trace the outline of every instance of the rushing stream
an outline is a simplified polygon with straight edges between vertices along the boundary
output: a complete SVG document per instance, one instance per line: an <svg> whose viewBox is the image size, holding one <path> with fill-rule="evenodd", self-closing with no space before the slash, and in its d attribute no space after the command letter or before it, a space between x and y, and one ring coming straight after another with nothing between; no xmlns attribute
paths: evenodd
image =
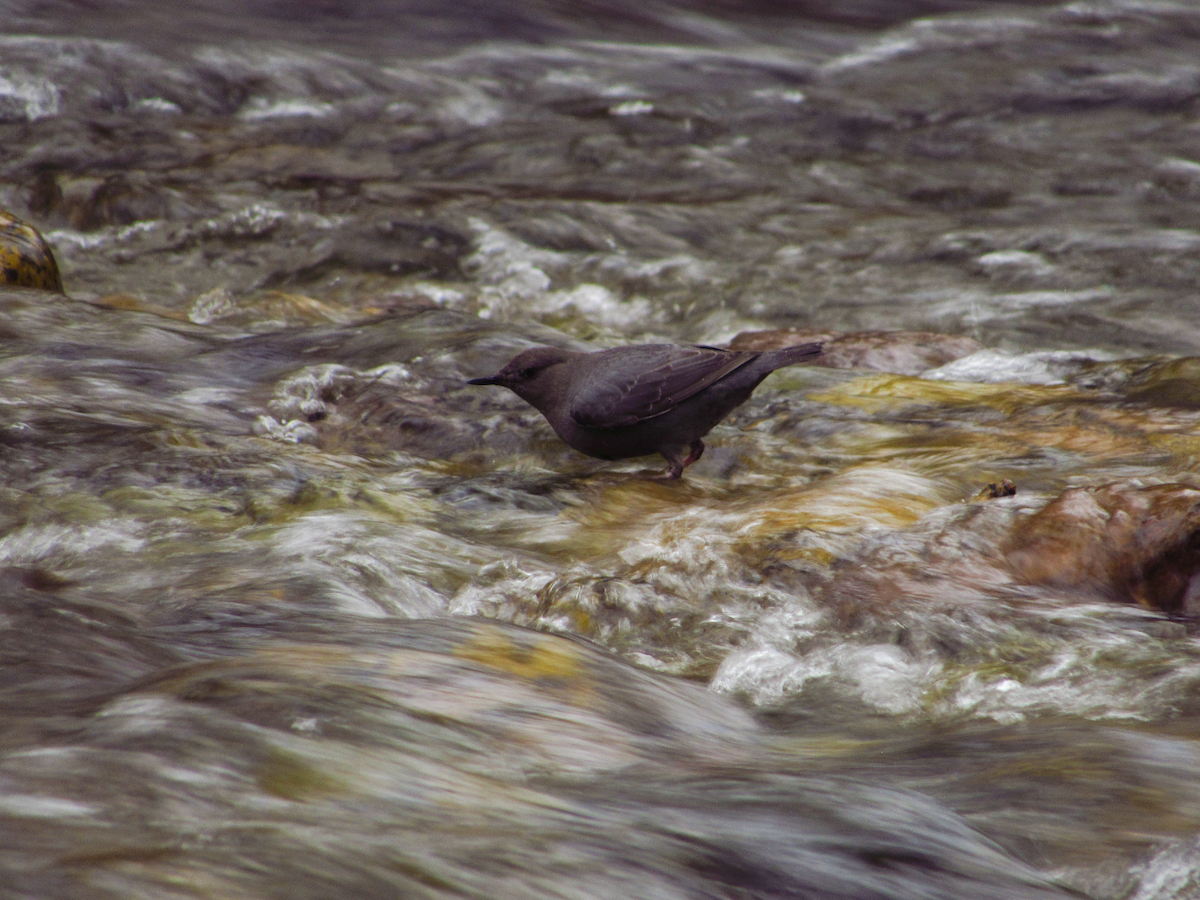
<svg viewBox="0 0 1200 900"><path fill-rule="evenodd" d="M15 0L0 36L0 207L39 229L58 261L64 293L16 285L0 292L0 898L392 898L731 900L1198 900L1200 884L1200 5L1188 0L997 4L967 2L561 2L168 4ZM503 389L466 385L535 344L590 350L649 340L770 348L821 339L822 360L777 372L708 438L708 452L675 483L650 480L661 459L600 462L566 447L534 410Z"/></svg>

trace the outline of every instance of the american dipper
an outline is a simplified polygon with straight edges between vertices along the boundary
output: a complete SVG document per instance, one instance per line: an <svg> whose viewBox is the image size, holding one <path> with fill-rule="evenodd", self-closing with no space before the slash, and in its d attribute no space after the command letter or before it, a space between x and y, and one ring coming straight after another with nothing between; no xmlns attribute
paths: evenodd
<svg viewBox="0 0 1200 900"><path fill-rule="evenodd" d="M494 376L472 379L468 384L505 386L540 411L564 442L585 454L602 459L619 459L659 453L668 461L668 469L659 477L665 480L679 479L685 467L699 459L705 447L701 438L736 407L746 401L758 385L774 370L801 362L820 353L821 342L764 351L735 351L712 347L651 344L625 346L589 353L540 346L521 352Z"/></svg>

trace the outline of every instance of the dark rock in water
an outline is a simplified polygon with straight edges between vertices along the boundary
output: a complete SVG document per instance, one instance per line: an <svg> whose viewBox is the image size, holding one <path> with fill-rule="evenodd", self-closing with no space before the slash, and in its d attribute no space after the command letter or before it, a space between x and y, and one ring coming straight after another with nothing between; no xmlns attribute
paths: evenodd
<svg viewBox="0 0 1200 900"><path fill-rule="evenodd" d="M168 193L139 173L120 173L107 178L93 190L86 201L70 212L69 217L71 224L83 231L97 230L108 225L124 226L136 222L170 218L170 205Z"/></svg>
<svg viewBox="0 0 1200 900"><path fill-rule="evenodd" d="M300 281L314 280L326 271L343 269L374 272L393 275L420 274L448 277L459 276L460 260L469 243L468 236L437 224L395 219L362 226L339 229L336 235L316 248L313 259L308 261L305 267L291 275L289 279Z"/></svg>
<svg viewBox="0 0 1200 900"><path fill-rule="evenodd" d="M30 287L62 293L63 287L57 263L49 246L38 232L31 225L0 209L0 269L3 273L4 283L10 286Z"/></svg>
<svg viewBox="0 0 1200 900"><path fill-rule="evenodd" d="M987 483L973 499L975 501L980 501L1015 496L1017 492L1016 486L1010 479L1004 479L1000 481Z"/></svg>
<svg viewBox="0 0 1200 900"><path fill-rule="evenodd" d="M1187 409L1200 409L1200 358L1192 356L1151 364L1132 374L1124 391L1128 398L1154 406Z"/></svg>
<svg viewBox="0 0 1200 900"><path fill-rule="evenodd" d="M705 448L701 438L735 408L747 400L765 377L778 368L796 364L821 354L821 343L809 343L798 346L762 352L664 344L631 345L587 354L546 347L523 351L494 376L472 379L469 384L506 386L540 411L563 440L582 453L602 459L619 459L660 453L670 464L662 478L678 479L685 467L699 459Z"/></svg>

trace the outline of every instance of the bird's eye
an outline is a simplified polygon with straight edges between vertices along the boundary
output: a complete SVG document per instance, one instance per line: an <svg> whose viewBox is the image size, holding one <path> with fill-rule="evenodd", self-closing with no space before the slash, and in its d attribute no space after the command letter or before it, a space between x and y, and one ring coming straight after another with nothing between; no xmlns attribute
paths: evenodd
<svg viewBox="0 0 1200 900"><path fill-rule="evenodd" d="M529 366L520 370L519 375L522 379L531 379L538 371L537 367Z"/></svg>

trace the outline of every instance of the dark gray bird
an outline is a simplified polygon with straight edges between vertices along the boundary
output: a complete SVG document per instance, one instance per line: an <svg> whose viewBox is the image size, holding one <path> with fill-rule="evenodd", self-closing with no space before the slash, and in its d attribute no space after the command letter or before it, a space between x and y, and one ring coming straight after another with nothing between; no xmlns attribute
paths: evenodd
<svg viewBox="0 0 1200 900"><path fill-rule="evenodd" d="M747 400L765 377L778 368L794 365L821 353L820 342L764 351L735 351L711 347L662 344L629 345L590 353L540 347L521 352L494 376L472 379L468 384L505 386L540 411L565 443L588 455L602 459L619 459L659 453L669 462L661 479L678 479L686 466L700 459L705 446L701 439L732 410Z"/></svg>

